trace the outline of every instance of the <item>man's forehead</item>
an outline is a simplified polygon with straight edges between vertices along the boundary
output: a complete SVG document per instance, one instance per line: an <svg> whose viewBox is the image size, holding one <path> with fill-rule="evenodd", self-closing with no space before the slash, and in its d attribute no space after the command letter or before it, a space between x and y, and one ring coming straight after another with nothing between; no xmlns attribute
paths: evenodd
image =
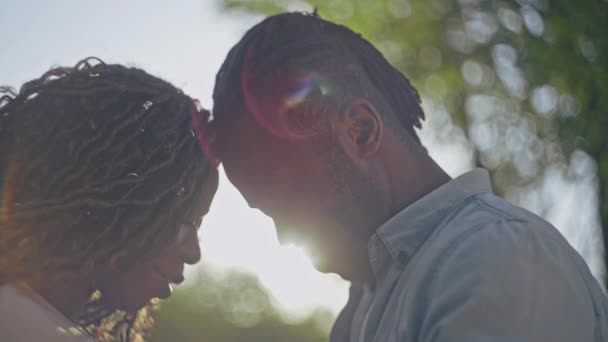
<svg viewBox="0 0 608 342"><path fill-rule="evenodd" d="M214 118L213 124L216 136L213 146L214 150L219 154L220 159L223 159L223 155L242 144L247 140L252 131L251 122L247 123L246 121L250 121L247 114L236 114L228 112L224 112L221 117Z"/></svg>

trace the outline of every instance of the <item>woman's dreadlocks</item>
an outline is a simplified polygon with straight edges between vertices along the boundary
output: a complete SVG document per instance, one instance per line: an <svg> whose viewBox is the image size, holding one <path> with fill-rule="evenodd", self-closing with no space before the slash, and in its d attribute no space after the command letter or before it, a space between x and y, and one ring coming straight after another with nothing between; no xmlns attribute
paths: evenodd
<svg viewBox="0 0 608 342"><path fill-rule="evenodd" d="M193 100L171 85L138 69L106 64L95 58L86 58L73 67L60 67L50 70L39 78L24 84L18 93L10 93L8 88L1 89L4 94L0 100L0 284L26 279L35 281L42 273L55 275L110 261L120 254L127 263L136 262L154 253L174 238L179 226L185 219L196 220L200 214L195 207L203 183L214 169L201 152L191 124L195 109ZM83 317L83 324L99 338L109 340L123 340L135 337L146 323L136 322L135 317L146 321L145 308L139 315L131 316L124 313L92 310L90 317Z"/></svg>

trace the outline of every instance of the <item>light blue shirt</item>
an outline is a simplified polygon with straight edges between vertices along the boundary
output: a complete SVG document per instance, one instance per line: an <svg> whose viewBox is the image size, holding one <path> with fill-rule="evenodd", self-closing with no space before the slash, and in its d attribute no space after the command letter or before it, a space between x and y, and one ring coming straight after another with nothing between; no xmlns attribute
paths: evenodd
<svg viewBox="0 0 608 342"><path fill-rule="evenodd" d="M374 285L353 286L349 302L332 330L332 342L478 342L485 341L516 342L593 342L608 341L608 299L580 256L554 227L544 220L493 195L486 170L478 169L452 180L403 210L379 228L369 242L369 257L375 277Z"/></svg>

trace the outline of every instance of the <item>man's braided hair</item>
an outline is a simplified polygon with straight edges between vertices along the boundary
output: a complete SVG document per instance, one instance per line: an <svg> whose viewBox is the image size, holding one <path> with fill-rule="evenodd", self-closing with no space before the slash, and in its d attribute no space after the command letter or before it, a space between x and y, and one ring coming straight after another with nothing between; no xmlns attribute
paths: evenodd
<svg viewBox="0 0 608 342"><path fill-rule="evenodd" d="M5 87L0 90L0 116L0 284L26 279L32 281L50 275L58 275L82 269L93 269L103 263L110 262L119 255L127 264L137 262L155 253L174 239L180 224L186 220L195 221L202 215L196 207L203 183L214 169L201 151L192 125L193 115L197 114L193 100L168 83L139 69L107 64L95 58L87 58L70 67L58 67L27 83L16 93ZM111 341L141 339L139 334L149 321L144 309L137 315L108 311L91 303L90 315L82 318L82 324L98 338Z"/></svg>
<svg viewBox="0 0 608 342"><path fill-rule="evenodd" d="M329 107L338 111L350 98L365 97L383 113L396 120L389 122L400 126L419 142L415 127L420 128L424 116L418 93L403 74L391 65L377 49L360 35L346 27L322 19L315 13L284 13L267 18L249 30L239 42L232 48L217 75L214 93L214 118L220 122L227 116L244 110L250 113L255 111L248 102L248 94L261 86L268 86L271 93L286 83L285 78L304 76L308 83L312 77L317 89L307 90L308 99L301 107L312 116L326 113ZM276 103L290 102L288 97ZM296 84L295 93L302 91ZM299 110L298 120L302 120L302 114Z"/></svg>

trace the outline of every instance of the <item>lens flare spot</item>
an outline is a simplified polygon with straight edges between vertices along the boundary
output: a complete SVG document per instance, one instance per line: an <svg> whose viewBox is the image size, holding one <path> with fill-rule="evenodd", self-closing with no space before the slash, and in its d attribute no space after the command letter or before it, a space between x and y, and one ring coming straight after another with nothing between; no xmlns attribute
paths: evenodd
<svg viewBox="0 0 608 342"><path fill-rule="evenodd" d="M310 83L309 83L302 86L298 89L288 96L286 98L284 102L284 106L288 109L292 109L297 107L299 104L303 102L309 93L310 91Z"/></svg>
<svg viewBox="0 0 608 342"><path fill-rule="evenodd" d="M309 74L296 80L298 87L293 91L286 96L284 103L285 108L290 109L296 108L299 105L313 92L316 90L323 96L329 95L331 87L329 86L329 82L319 74L313 73L314 74Z"/></svg>
<svg viewBox="0 0 608 342"><path fill-rule="evenodd" d="M298 71L294 72L277 72L269 74L263 74L250 69L256 63L251 61L250 52L244 58L241 74L241 87L247 112L251 115L262 128L276 137L289 140L302 138L290 133L288 126L287 113L294 110L311 98L330 95L333 88L327 78L317 71L307 72Z"/></svg>

